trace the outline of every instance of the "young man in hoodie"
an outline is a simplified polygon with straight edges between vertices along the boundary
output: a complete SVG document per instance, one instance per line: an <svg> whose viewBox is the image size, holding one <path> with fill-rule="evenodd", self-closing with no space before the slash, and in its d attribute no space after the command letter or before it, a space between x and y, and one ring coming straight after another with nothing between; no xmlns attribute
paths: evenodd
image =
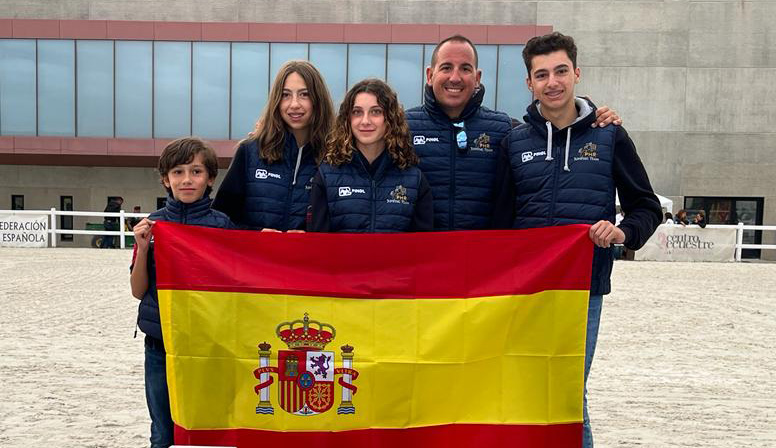
<svg viewBox="0 0 776 448"><path fill-rule="evenodd" d="M595 106L587 99L576 97L574 90L582 75L576 64L577 51L573 38L555 32L528 40L523 52L528 75L527 84L536 99L528 108L524 124L510 131L503 142L504 148L500 165L502 185L494 214L494 224L499 227L526 228L582 223L591 224L589 235L595 246L594 252L586 339L585 376L586 381L595 351L603 295L610 293L610 276L614 260L613 246L616 242L636 251L643 245L662 221L662 210L634 145L622 126L590 127L595 120ZM593 447L585 396L583 434L584 448ZM615 195L618 191L625 217L615 226Z"/></svg>
<svg viewBox="0 0 776 448"><path fill-rule="evenodd" d="M453 35L442 40L433 51L430 66L426 68L426 84L423 105L410 109L406 113L415 151L420 159L419 167L430 184L433 198L435 230L475 230L492 228L493 207L497 192L495 183L501 142L514 123L506 113L491 110L481 105L486 91L481 79L476 47L469 39L461 35ZM619 117L605 106L596 113L600 115L597 125L605 125L613 122L620 124Z"/></svg>

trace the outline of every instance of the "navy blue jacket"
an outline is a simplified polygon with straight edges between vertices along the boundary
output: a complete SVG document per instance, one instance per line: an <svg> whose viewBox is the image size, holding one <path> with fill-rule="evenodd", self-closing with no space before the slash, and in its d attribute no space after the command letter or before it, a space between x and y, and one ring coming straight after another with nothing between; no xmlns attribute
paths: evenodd
<svg viewBox="0 0 776 448"><path fill-rule="evenodd" d="M433 205L430 188L423 175L417 167L413 166L403 170L398 168L385 150L371 165L360 152L354 149L353 161L336 167L324 162L319 168L319 172L313 181L313 188L311 196L311 221L308 230L322 232L376 232L381 233L419 231L433 230Z"/></svg>
<svg viewBox="0 0 776 448"><path fill-rule="evenodd" d="M182 203L168 196L165 207L150 214L147 218L154 221L166 221L184 224L227 229L236 227L225 214L211 209L211 198L205 197L191 204ZM150 244L147 255L148 288L140 302L138 312L138 326L146 334L157 339L162 339L156 281L156 271L153 250L153 243Z"/></svg>
<svg viewBox="0 0 776 448"><path fill-rule="evenodd" d="M498 202L500 217L494 217L496 227L529 228L581 223L593 224L601 220L615 221L615 195L618 190L625 217L619 225L626 237L625 246L636 250L645 243L662 220L662 210L650 184L647 174L626 131L621 126L590 127L595 120L595 106L589 101L577 98L578 120L564 129L558 129L542 117L535 103L529 106L525 124L513 129L504 141L505 150L502 166L505 170L506 181L502 181L502 198ZM610 276L614 258L612 248L595 247L591 285L591 295L609 294L610 290Z"/></svg>
<svg viewBox="0 0 776 448"><path fill-rule="evenodd" d="M240 228L253 229L270 228L283 231L291 229L304 229L312 177L316 174L316 152L309 144L304 146L301 152L292 133L286 133L283 159L270 165L259 156L259 149L257 140L244 141L239 146L213 203L213 208L225 212Z"/></svg>
<svg viewBox="0 0 776 448"><path fill-rule="evenodd" d="M432 88L426 85L424 105L407 110L407 119L413 138L413 145L420 159L419 167L428 180L432 190L434 205L434 229L439 230L469 230L490 228L495 192L494 186L502 140L513 124L506 114L480 106L484 95L484 85L479 89L465 107L459 118L453 119L447 116L435 99ZM462 150L457 147L456 134L461 130L452 124L462 121L467 137L467 147Z"/></svg>

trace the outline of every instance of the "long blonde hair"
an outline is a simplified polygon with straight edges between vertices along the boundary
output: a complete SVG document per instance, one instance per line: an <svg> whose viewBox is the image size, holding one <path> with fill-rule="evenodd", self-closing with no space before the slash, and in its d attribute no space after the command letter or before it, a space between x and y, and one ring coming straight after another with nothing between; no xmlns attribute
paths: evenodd
<svg viewBox="0 0 776 448"><path fill-rule="evenodd" d="M297 73L304 80L313 107L311 119L309 125L309 136L308 144L317 151L316 160L320 160L325 147L326 137L330 130L334 114L332 102L328 89L319 71L309 61L297 60L287 61L279 70L272 85L268 100L262 113L253 130L245 141L257 140L259 144L259 156L268 163L274 163L282 160L284 151L286 130L286 125L281 116L280 109L284 84L288 76L292 73Z"/></svg>

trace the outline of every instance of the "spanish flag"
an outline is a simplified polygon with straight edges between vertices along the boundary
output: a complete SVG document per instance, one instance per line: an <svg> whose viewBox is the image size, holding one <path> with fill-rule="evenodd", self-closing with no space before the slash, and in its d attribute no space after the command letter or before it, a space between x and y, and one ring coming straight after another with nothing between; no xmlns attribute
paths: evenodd
<svg viewBox="0 0 776 448"><path fill-rule="evenodd" d="M213 229L159 222L154 227L159 297L172 413L177 444L234 446L353 447L581 447L585 333L592 253L587 227L581 225L528 230L391 234L285 234Z"/></svg>

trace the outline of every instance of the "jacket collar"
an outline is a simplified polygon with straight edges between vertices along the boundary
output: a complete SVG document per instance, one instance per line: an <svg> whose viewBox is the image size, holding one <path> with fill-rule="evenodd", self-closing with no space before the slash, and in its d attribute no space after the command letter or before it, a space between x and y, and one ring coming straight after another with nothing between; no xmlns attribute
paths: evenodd
<svg viewBox="0 0 776 448"><path fill-rule="evenodd" d="M173 198L172 195L168 195L165 207L168 217L171 221L178 222L183 222L184 218L188 221L204 217L210 212L211 200L209 196L205 196L198 200L189 204L181 202Z"/></svg>
<svg viewBox="0 0 776 448"><path fill-rule="evenodd" d="M579 116L576 121L569 126L574 134L578 134L582 131L589 127L595 122L596 116L595 117L596 106L588 98L576 97L575 102ZM526 115L524 115L524 121L531 126L541 135L546 139L548 135L546 122L549 122L541 115L539 101L536 100L528 106ZM551 125L554 134L563 130Z"/></svg>

